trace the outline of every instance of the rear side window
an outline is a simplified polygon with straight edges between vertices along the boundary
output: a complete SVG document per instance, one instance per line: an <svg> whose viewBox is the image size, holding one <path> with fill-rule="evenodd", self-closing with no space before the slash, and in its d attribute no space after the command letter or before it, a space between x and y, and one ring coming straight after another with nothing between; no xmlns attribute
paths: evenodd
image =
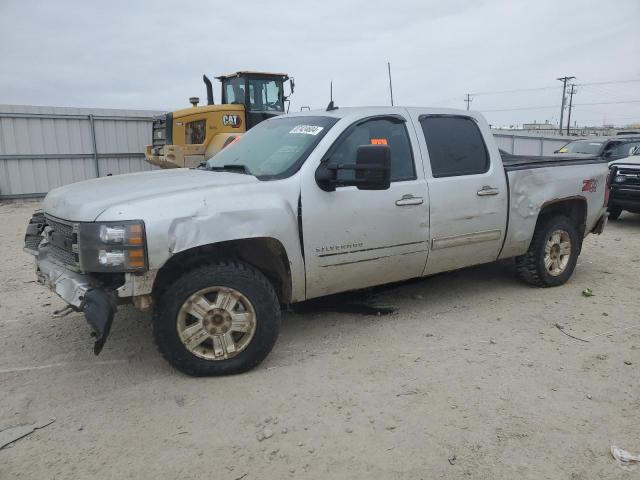
<svg viewBox="0 0 640 480"><path fill-rule="evenodd" d="M438 116L427 116L420 119L430 158L432 173L434 177L446 177L479 174L487 172L489 168L489 157L480 131L475 121L468 117Z"/></svg>
<svg viewBox="0 0 640 480"><path fill-rule="evenodd" d="M363 122L351 127L346 136L342 137L331 154L330 159L330 164L355 163L358 146L375 144L380 145L389 145L391 152L391 181L411 180L416 178L413 156L409 139L404 122L394 118L374 118ZM339 179L344 180L353 179L355 174L354 170L338 170Z"/></svg>

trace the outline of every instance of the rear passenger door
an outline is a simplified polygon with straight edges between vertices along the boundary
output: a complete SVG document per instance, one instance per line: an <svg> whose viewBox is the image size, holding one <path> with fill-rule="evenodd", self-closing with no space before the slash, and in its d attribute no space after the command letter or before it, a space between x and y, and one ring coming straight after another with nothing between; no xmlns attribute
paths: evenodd
<svg viewBox="0 0 640 480"><path fill-rule="evenodd" d="M420 126L423 155L430 197L430 251L425 274L430 274L496 260L502 245L506 230L508 201L508 191L506 178L497 147L493 141L488 147L483 138L492 135L487 125L472 116L450 115L417 115L417 122Z"/></svg>

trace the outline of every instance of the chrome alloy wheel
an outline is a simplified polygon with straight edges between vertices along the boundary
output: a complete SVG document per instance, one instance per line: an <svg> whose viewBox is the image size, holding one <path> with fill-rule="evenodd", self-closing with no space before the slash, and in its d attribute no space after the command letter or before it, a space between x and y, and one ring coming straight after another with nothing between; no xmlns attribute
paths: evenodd
<svg viewBox="0 0 640 480"><path fill-rule="evenodd" d="M177 318L177 329L180 339L189 352L198 357L208 360L224 360L234 357L245 349L251 341L256 331L256 316L254 307L248 299L241 293L231 288L225 287L209 287L198 291L189 297L180 308Z"/></svg>
<svg viewBox="0 0 640 480"><path fill-rule="evenodd" d="M544 261L545 269L553 276L559 276L564 272L569 262L571 255L571 240L568 232L561 230L554 230L547 239L545 246Z"/></svg>

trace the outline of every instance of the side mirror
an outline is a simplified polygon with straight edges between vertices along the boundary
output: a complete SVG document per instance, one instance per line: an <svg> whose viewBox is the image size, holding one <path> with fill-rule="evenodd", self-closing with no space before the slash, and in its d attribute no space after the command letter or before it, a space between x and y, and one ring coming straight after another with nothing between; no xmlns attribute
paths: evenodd
<svg viewBox="0 0 640 480"><path fill-rule="evenodd" d="M390 187L391 165L390 147L386 145L362 145L357 148L356 164L329 164L329 162L323 162L316 171L316 182L323 191L334 191L337 186L355 186L361 190L385 190ZM339 179L339 171L355 171L354 178L346 179Z"/></svg>
<svg viewBox="0 0 640 480"><path fill-rule="evenodd" d="M639 155L640 153L640 146L635 146L630 150L629 154L632 156Z"/></svg>

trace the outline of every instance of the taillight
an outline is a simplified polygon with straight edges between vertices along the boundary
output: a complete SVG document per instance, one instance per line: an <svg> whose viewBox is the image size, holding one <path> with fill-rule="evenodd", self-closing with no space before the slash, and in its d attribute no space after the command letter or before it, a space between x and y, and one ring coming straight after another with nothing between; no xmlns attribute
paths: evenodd
<svg viewBox="0 0 640 480"><path fill-rule="evenodd" d="M604 196L604 206L607 207L609 202L611 185L611 179L614 174L615 176L616 169L614 166L610 171L606 178L606 182Z"/></svg>

